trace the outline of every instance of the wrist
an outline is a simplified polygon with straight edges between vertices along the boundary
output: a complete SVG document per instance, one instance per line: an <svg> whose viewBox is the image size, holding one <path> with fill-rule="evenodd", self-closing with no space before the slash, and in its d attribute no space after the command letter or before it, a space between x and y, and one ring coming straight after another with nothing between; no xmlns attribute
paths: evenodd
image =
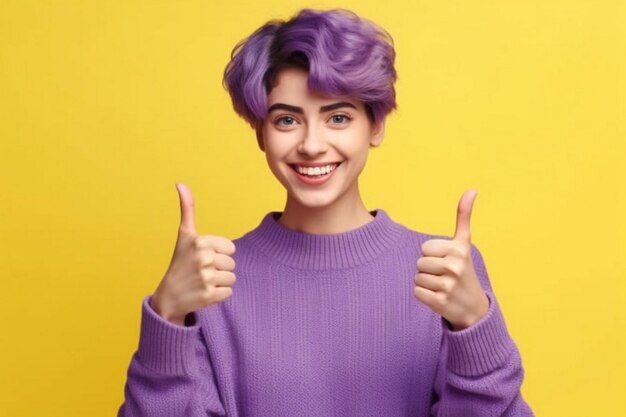
<svg viewBox="0 0 626 417"><path fill-rule="evenodd" d="M488 297L483 291L481 301L477 305L475 312L467 315L462 321L455 323L449 322L450 328L454 331L459 331L464 330L472 326L481 320L488 312L490 303Z"/></svg>
<svg viewBox="0 0 626 417"><path fill-rule="evenodd" d="M165 320L173 324L183 326L185 325L185 316L178 316L169 311L166 307L164 307L159 294L155 292L151 298L149 304L153 311Z"/></svg>

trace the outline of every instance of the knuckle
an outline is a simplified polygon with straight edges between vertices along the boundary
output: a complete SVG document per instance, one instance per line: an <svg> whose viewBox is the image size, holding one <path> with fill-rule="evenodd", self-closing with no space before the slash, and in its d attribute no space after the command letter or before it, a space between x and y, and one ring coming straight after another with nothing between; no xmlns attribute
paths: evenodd
<svg viewBox="0 0 626 417"><path fill-rule="evenodd" d="M215 277L215 272L211 270L209 270L203 269L201 273L203 281L207 284L210 285L214 283Z"/></svg>
<svg viewBox="0 0 626 417"><path fill-rule="evenodd" d="M206 253L198 253L196 260L200 267L207 267L213 265L215 258L213 253L208 253L204 252Z"/></svg>
<svg viewBox="0 0 626 417"><path fill-rule="evenodd" d="M462 263L451 261L445 264L445 268L447 272L451 273L454 276L461 276L463 269Z"/></svg>
<svg viewBox="0 0 626 417"><path fill-rule="evenodd" d="M455 284L454 280L446 279L442 279L440 284L441 286L442 291L446 293L449 293L453 291Z"/></svg>
<svg viewBox="0 0 626 417"><path fill-rule="evenodd" d="M198 236L193 239L193 246L195 249L199 249L203 248L204 244L204 239L202 236Z"/></svg>

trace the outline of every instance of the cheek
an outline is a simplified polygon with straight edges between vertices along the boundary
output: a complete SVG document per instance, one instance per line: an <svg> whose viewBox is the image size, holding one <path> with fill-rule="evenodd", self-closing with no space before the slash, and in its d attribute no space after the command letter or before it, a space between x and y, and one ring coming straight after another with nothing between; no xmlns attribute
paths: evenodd
<svg viewBox="0 0 626 417"><path fill-rule="evenodd" d="M276 161L284 158L286 154L287 150L284 145L277 144L275 141L265 141L265 150L266 156L269 161Z"/></svg>
<svg viewBox="0 0 626 417"><path fill-rule="evenodd" d="M278 142L274 137L272 133L269 129L265 128L263 130L263 141L266 155L269 158L277 153L277 147L276 145Z"/></svg>
<svg viewBox="0 0 626 417"><path fill-rule="evenodd" d="M287 158L292 153L293 153L300 139L299 133L295 131L291 132L278 132L270 130L266 130L264 133L265 142L265 150L268 155L268 159L270 157L274 160Z"/></svg>
<svg viewBox="0 0 626 417"><path fill-rule="evenodd" d="M339 148L340 152L349 158L355 160L360 160L366 158L369 150L369 137L363 132L358 132L358 134L352 135L348 137L344 138L339 142L342 145Z"/></svg>
<svg viewBox="0 0 626 417"><path fill-rule="evenodd" d="M275 176L279 177L283 175L287 169L291 169L284 163L288 160L289 149L283 144L278 143L278 141L274 141L270 140L265 142L265 155L268 166Z"/></svg>

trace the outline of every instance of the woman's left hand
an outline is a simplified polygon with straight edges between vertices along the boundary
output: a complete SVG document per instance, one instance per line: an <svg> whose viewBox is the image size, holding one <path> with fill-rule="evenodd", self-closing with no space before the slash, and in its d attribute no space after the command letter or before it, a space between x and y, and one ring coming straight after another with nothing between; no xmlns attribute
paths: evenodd
<svg viewBox="0 0 626 417"><path fill-rule="evenodd" d="M457 212L456 232L453 239L430 239L421 245L422 255L417 262L417 272L415 278L416 287L414 289L414 296L448 321L454 330L461 330L469 327L478 321L487 313L489 306L489 301L480 284L472 260L470 234L470 221L473 203L478 192L474 190L469 190L464 193L459 202Z"/></svg>

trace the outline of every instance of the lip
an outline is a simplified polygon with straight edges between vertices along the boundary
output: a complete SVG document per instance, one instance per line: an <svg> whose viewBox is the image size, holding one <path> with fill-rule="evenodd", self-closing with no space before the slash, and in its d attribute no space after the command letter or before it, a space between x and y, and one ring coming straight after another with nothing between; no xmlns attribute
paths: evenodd
<svg viewBox="0 0 626 417"><path fill-rule="evenodd" d="M333 176L341 164L341 163L332 162L330 163L318 163L296 164L290 164L291 169L295 174L298 179L303 183L309 185L314 185L318 186L323 184L329 181ZM328 165L332 165L337 164L336 168L328 174L323 177L319 178L314 178L303 175L298 172L295 167L297 165L309 167L322 166Z"/></svg>
<svg viewBox="0 0 626 417"><path fill-rule="evenodd" d="M290 163L289 165L293 167L294 166L299 165L297 166L308 167L319 167L329 165L338 165L342 163L342 160L341 162L335 161L330 161L328 162L306 162L300 163L294 162L296 163Z"/></svg>

